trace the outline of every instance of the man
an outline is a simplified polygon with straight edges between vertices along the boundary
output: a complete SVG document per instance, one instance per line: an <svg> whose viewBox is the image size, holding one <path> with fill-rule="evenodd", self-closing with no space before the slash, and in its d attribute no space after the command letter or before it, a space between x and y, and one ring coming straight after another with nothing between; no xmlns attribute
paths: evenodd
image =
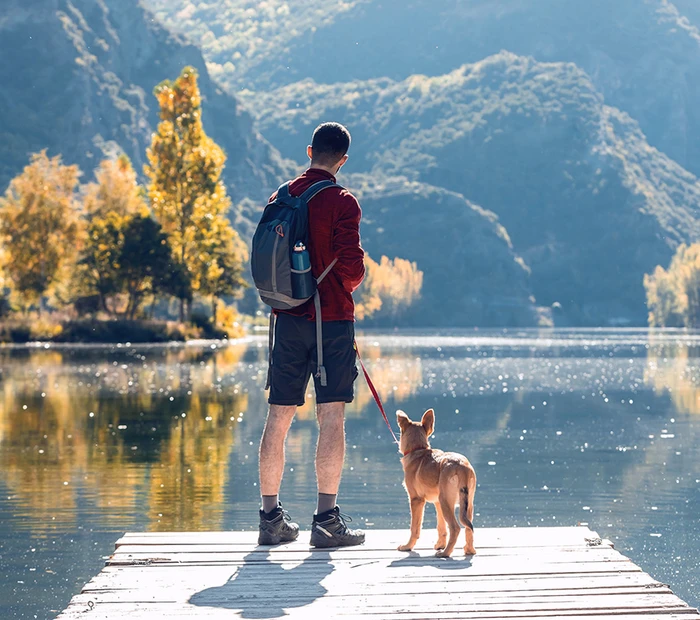
<svg viewBox="0 0 700 620"><path fill-rule="evenodd" d="M317 279L334 259L338 261L319 285L323 326L323 356L327 377L325 386L314 376L319 432L315 463L318 489L318 505L312 521L311 545L317 547L349 546L364 543L363 531L349 529L336 503L345 453L344 409L353 399L353 385L358 373L355 364L354 335L354 305L352 293L364 279L364 256L359 233L361 210L357 199L345 189L332 187L321 192L309 201L309 248L312 273ZM278 314L271 363L269 410L260 446L260 479L262 502L260 513L259 545L293 541L298 537L299 529L282 507L278 498L285 462L285 441L297 407L303 405L309 377L316 366L315 308L312 300L301 306ZM297 197L319 180L335 181L335 177L348 158L350 135L347 129L338 123L325 123L317 127L307 151L311 163L309 168L290 184L290 193Z"/></svg>

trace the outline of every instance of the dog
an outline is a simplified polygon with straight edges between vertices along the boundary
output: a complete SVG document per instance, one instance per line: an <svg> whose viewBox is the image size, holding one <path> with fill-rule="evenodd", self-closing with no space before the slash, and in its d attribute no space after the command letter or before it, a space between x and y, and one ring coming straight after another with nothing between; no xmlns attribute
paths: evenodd
<svg viewBox="0 0 700 620"><path fill-rule="evenodd" d="M411 517L411 530L409 542L397 548L401 551L409 551L413 549L420 535L426 501L433 503L436 509L438 538L435 548L437 557L450 557L457 541L461 528L455 516L455 506L459 504L459 518L465 529L466 544L463 549L466 555L476 554L473 541L473 514L476 485L476 473L467 458L461 454L432 449L428 440L434 429L435 417L433 409L429 409L423 415L420 423L411 421L403 411L397 411L397 419L400 430L400 450L403 456L401 460L404 472L404 486L409 497Z"/></svg>

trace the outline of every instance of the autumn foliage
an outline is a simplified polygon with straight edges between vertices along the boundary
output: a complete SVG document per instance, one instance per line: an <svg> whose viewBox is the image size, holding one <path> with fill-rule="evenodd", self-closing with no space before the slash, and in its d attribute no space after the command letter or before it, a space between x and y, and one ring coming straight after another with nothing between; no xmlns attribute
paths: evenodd
<svg viewBox="0 0 700 620"><path fill-rule="evenodd" d="M144 171L149 181L147 189L139 185L137 174L127 156L100 162L94 181L79 187L79 167L63 165L60 156L49 158L45 151L32 156L30 164L11 183L4 197L0 199L0 256L3 288L10 291L9 305L24 312L48 305L53 309L73 307L78 314L99 313L131 319L147 316L146 303L150 299L151 313L159 296L181 299L180 319L185 319L193 299L210 300L214 322L220 297L233 296L246 284L241 275L248 251L227 218L231 203L221 178L226 157L223 152L204 132L201 119L202 110L196 71L188 66L174 82L165 81L154 90L161 109L161 121L147 154L149 163Z"/></svg>
<svg viewBox="0 0 700 620"><path fill-rule="evenodd" d="M193 291L215 298L233 293L245 284L241 274L247 251L226 216L231 204L221 177L226 157L220 147L204 132L201 115L201 99L197 83L197 73L192 67L186 67L178 79L161 83L154 91L160 107L160 122L147 153L149 164L143 169L150 182L148 192L154 214L169 237L176 259L182 267Z"/></svg>
<svg viewBox="0 0 700 620"><path fill-rule="evenodd" d="M658 265L652 274L646 274L644 278L649 314L649 325L653 327L684 327L695 328L700 327L700 244L686 245L682 244L678 248L667 270Z"/></svg>
<svg viewBox="0 0 700 620"><path fill-rule="evenodd" d="M41 301L50 289L58 284L76 258L82 232L81 217L82 208L76 193L80 173L77 167L63 165L59 156L51 158L43 151L32 156L31 161L21 174L11 181L4 198L0 199L0 233L3 238L3 269L16 303L22 310L34 305L41 307Z"/></svg>
<svg viewBox="0 0 700 620"><path fill-rule="evenodd" d="M398 257L392 260L382 255L379 264L367 255L365 259L366 277L358 293L360 299L356 305L356 315L358 320L379 319L396 319L402 316L420 297L423 280L423 272L419 270L416 263Z"/></svg>

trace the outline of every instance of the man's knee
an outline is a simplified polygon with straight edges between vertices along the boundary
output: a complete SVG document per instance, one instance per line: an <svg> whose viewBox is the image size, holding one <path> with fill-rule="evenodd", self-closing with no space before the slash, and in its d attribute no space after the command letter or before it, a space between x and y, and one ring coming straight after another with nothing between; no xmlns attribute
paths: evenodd
<svg viewBox="0 0 700 620"><path fill-rule="evenodd" d="M341 402L336 402L332 403L323 403L317 405L317 418L320 426L341 425L344 423L345 403Z"/></svg>
<svg viewBox="0 0 700 620"><path fill-rule="evenodd" d="M296 412L296 406L291 406L271 405L269 410L265 427L266 433L286 432L291 424L293 418Z"/></svg>
<svg viewBox="0 0 700 620"><path fill-rule="evenodd" d="M297 409L296 405L278 405L272 404L269 409L268 418L283 419L285 420L293 417Z"/></svg>

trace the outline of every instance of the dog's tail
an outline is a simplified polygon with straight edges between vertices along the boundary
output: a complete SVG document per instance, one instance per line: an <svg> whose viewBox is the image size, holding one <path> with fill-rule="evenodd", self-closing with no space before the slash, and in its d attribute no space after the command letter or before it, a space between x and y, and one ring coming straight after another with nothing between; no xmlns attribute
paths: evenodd
<svg viewBox="0 0 700 620"><path fill-rule="evenodd" d="M469 497L468 488L465 486L460 488L459 495L459 518L463 526L473 531L474 530L472 522L470 521L468 517Z"/></svg>

